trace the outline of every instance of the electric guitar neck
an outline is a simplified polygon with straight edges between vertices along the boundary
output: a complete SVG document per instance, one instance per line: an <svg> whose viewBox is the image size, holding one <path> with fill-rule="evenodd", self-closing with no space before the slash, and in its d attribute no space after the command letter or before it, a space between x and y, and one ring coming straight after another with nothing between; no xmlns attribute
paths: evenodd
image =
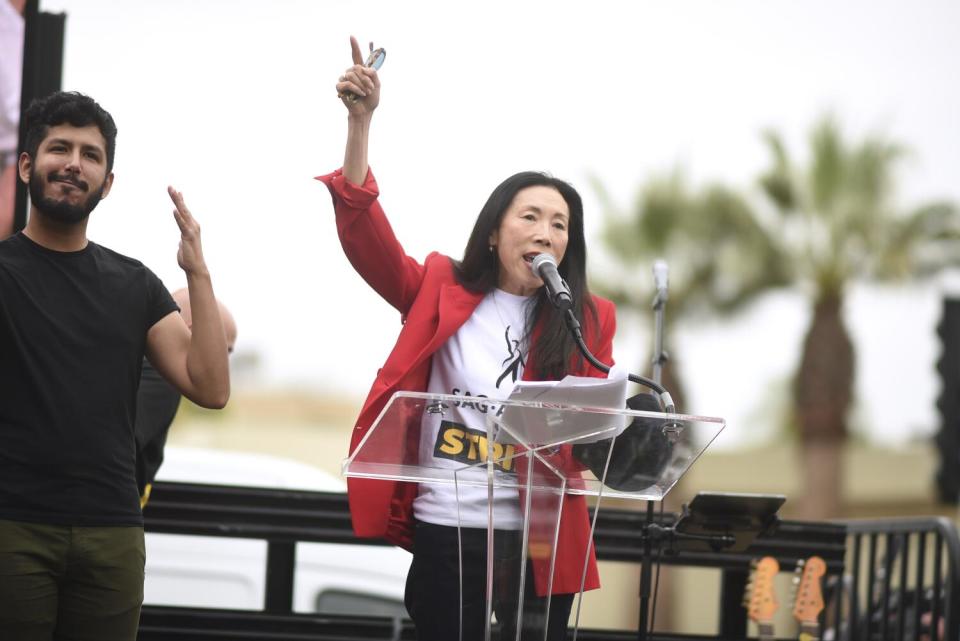
<svg viewBox="0 0 960 641"><path fill-rule="evenodd" d="M794 601L793 615L800 625L799 641L819 641L820 637L819 615L824 610L824 605L821 587L821 579L826 572L826 564L820 556L813 556L804 561L799 562L796 571L798 575L794 579L796 586L796 593Z"/></svg>
<svg viewBox="0 0 960 641"><path fill-rule="evenodd" d="M774 579L779 571L779 563L772 557L768 556L755 561L754 565L744 598L744 605L747 610L749 618L757 624L758 630L758 637L760 641L771 641L775 640L773 618L779 605L774 590Z"/></svg>

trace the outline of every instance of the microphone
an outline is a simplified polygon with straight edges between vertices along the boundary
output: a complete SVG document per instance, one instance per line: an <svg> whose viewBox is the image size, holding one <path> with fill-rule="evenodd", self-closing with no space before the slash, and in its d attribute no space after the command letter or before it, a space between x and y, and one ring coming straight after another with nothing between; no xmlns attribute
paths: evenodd
<svg viewBox="0 0 960 641"><path fill-rule="evenodd" d="M669 270L668 265L663 259L657 259L652 266L655 284L658 294L665 300L667 296L668 286L668 274Z"/></svg>
<svg viewBox="0 0 960 641"><path fill-rule="evenodd" d="M531 269L544 283L547 289L549 298L553 305L562 312L569 310L572 306L572 297L568 287L559 274L556 259L550 253L540 253L532 260Z"/></svg>

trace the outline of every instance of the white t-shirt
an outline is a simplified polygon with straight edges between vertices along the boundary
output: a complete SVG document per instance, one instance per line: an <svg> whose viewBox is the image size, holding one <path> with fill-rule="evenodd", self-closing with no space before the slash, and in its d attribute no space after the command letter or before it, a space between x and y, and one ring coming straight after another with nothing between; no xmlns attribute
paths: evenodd
<svg viewBox="0 0 960 641"><path fill-rule="evenodd" d="M421 426L420 460L436 467L459 469L486 461L487 447L485 436L487 416L503 411L495 400L507 399L515 383L522 377L528 350L525 334L530 297L518 296L496 289L485 296L470 318L433 356L428 393L491 398L491 403L464 402L440 415L424 413ZM488 516L488 489L484 486L442 483L421 483L413 505L415 517L421 521L441 525L486 528ZM517 489L497 488L494 493L494 526L498 529L520 529L522 523ZM497 476L515 481L515 460L495 466ZM470 478L486 482L486 465L466 473ZM497 446L493 453L495 460L509 453L506 446ZM468 478L462 472L457 479Z"/></svg>

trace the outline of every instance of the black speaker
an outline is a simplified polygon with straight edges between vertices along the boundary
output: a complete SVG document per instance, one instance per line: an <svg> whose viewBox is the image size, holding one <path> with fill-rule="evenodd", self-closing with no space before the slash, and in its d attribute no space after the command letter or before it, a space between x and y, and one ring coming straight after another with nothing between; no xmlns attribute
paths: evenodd
<svg viewBox="0 0 960 641"><path fill-rule="evenodd" d="M939 497L942 502L956 504L960 499L960 299L945 298L942 317L937 329L942 345L942 352L936 366L941 380L941 390L937 400L937 405L940 415L940 428L935 440L939 452L940 464L936 476L936 483Z"/></svg>

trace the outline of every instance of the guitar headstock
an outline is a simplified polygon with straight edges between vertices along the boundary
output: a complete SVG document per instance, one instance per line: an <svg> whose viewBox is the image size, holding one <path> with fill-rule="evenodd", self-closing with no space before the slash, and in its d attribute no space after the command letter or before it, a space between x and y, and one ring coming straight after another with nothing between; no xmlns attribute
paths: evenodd
<svg viewBox="0 0 960 641"><path fill-rule="evenodd" d="M812 556L796 570L800 573L793 610L793 617L802 624L816 624L820 613L824 609L824 605L820 580L826 572L826 564L820 556Z"/></svg>
<svg viewBox="0 0 960 641"><path fill-rule="evenodd" d="M776 559L770 556L766 556L757 561L748 584L744 602L749 618L756 623L770 622L779 606L774 589L774 579L779 571L779 564Z"/></svg>

